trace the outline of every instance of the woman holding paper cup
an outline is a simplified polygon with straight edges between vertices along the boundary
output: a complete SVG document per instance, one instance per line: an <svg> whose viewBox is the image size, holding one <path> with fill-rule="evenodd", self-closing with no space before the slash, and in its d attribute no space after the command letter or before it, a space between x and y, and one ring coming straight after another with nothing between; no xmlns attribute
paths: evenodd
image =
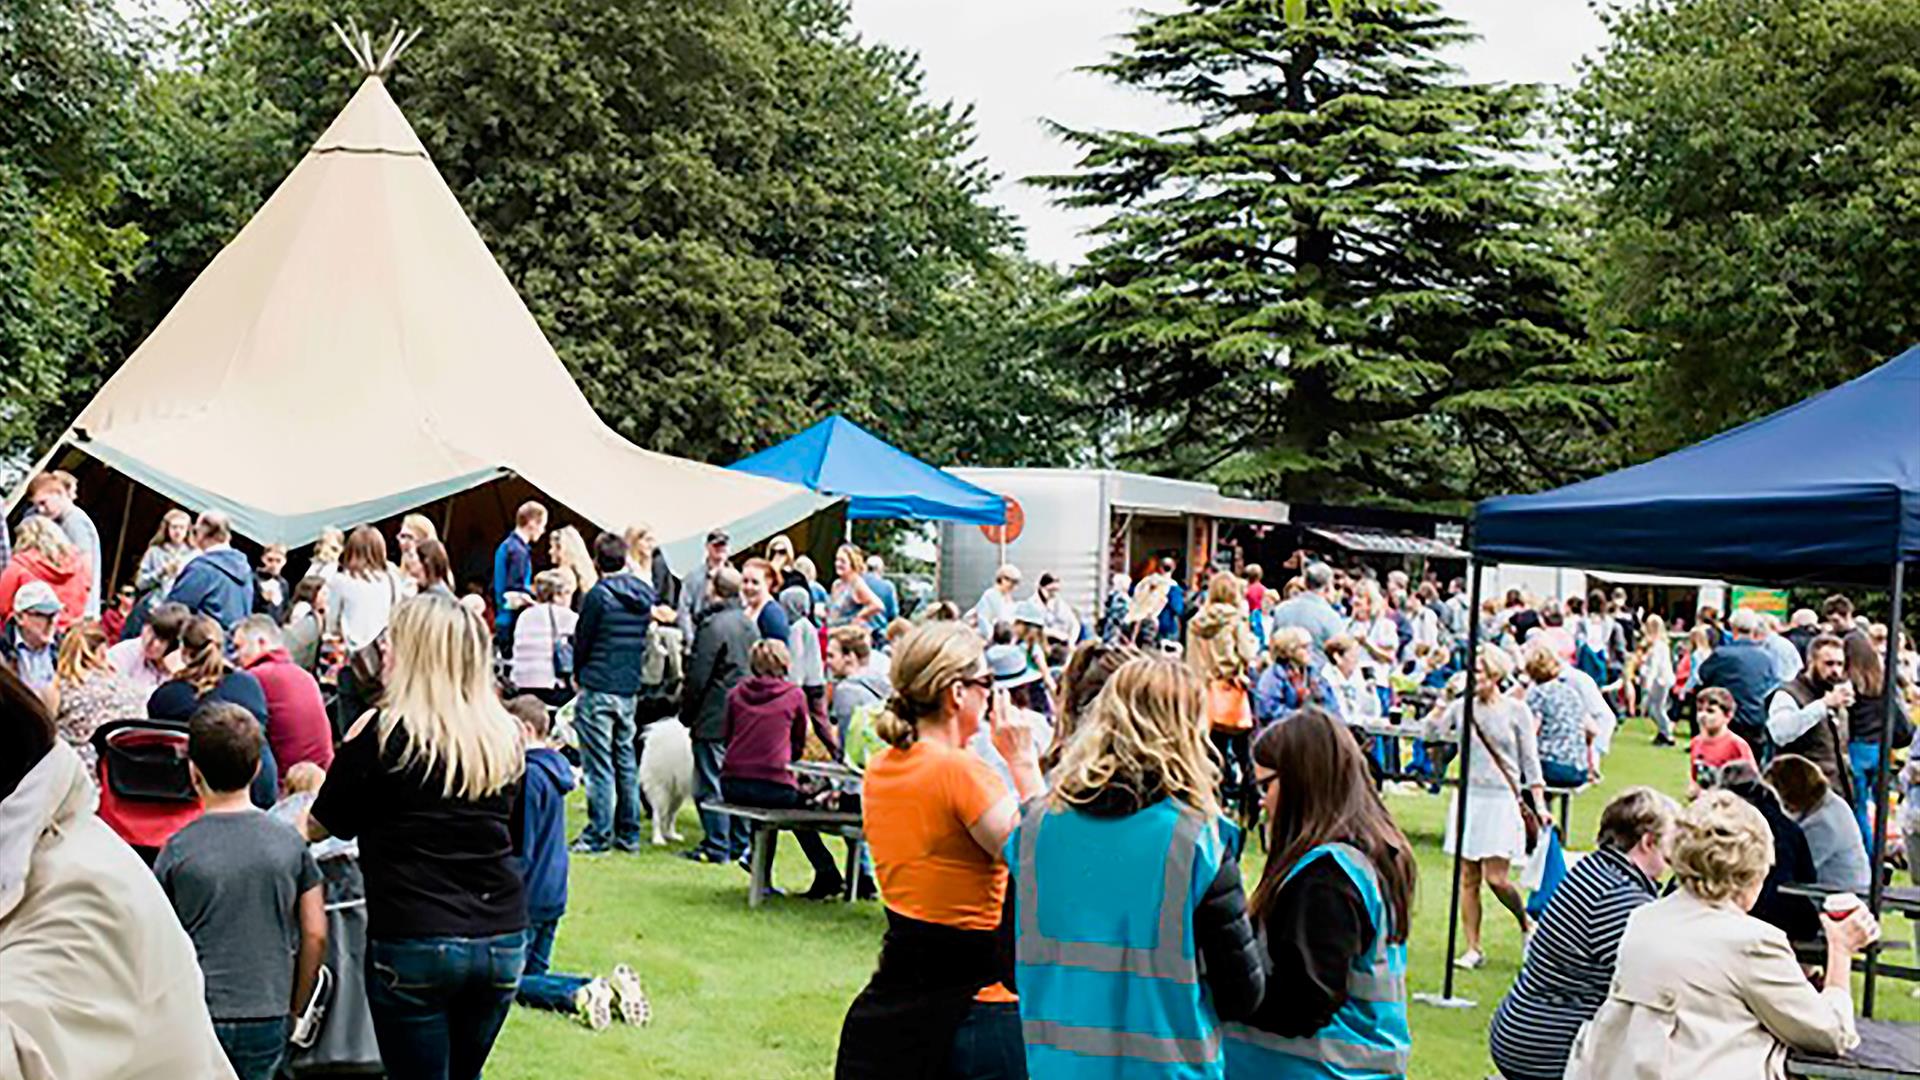
<svg viewBox="0 0 1920 1080"><path fill-rule="evenodd" d="M1826 963L1819 989L1805 978L1785 933L1745 913L1758 896L1772 857L1773 844L1766 820L1731 791L1709 791L1680 816L1668 863L1681 887L1667 897L1638 909L1628 920L1608 998L1576 1039L1565 1080L1625 1080L1649 1076L1687 1077L1691 1080L1782 1080L1790 1048L1834 1056L1858 1044L1849 987L1851 956L1877 939L1880 927L1857 898L1836 897L1821 922L1826 934Z"/></svg>

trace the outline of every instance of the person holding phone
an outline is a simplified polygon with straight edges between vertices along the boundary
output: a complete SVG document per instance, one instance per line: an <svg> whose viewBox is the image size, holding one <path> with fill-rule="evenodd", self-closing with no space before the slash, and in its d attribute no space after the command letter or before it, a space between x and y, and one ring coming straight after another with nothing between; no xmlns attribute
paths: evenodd
<svg viewBox="0 0 1920 1080"><path fill-rule="evenodd" d="M1044 791L1032 730L1018 716L1005 692L997 690L978 635L961 623L937 623L916 629L897 644L892 667L894 692L874 728L887 745L867 763L863 785L863 825L889 919L877 971L850 1008L842 1029L835 1076L840 1080L910 1076L1013 1080L1027 1075L1022 1028L1011 980L1011 927L1002 922L1009 874L1001 853L1018 822L1018 803ZM966 743L984 726L1008 767L1019 799Z"/></svg>

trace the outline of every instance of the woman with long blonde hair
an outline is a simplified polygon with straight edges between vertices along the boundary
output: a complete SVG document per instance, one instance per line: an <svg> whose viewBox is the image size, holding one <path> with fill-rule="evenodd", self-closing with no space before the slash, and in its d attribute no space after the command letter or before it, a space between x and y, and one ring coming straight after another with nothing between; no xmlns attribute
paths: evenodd
<svg viewBox="0 0 1920 1080"><path fill-rule="evenodd" d="M835 1076L840 1080L907 1077L1025 1078L1020 1018L1008 985L1011 975L1001 917L1008 877L1002 853L1017 820L1017 802L989 765L965 747L984 724L996 749L1007 762L1020 798L1032 798L1043 791L1032 731L1017 718L1004 692L995 692L981 641L967 625L940 622L915 629L897 644L892 664L893 696L875 722L875 733L889 745L870 758L864 776L862 804L866 838L889 918L877 972L850 1009L842 1030Z"/></svg>
<svg viewBox="0 0 1920 1080"><path fill-rule="evenodd" d="M599 580L599 573L595 568L593 556L577 528L567 526L551 532L549 539L549 552L554 568L570 573L575 583L575 607L577 611L580 602Z"/></svg>
<svg viewBox="0 0 1920 1080"><path fill-rule="evenodd" d="M412 596L423 590L428 582L423 582L423 578L429 578L422 568L422 557L419 550L426 543L439 541L437 529L425 514L413 513L403 517L395 538L400 555L399 565L402 591L406 596Z"/></svg>
<svg viewBox="0 0 1920 1080"><path fill-rule="evenodd" d="M0 572L0 627L4 627L13 617L15 596L23 585L36 581L47 584L61 601L62 609L56 620L56 629L63 630L85 616L92 571L86 560L51 518L36 515L22 522L15 532L13 557Z"/></svg>
<svg viewBox="0 0 1920 1080"><path fill-rule="evenodd" d="M1215 792L1221 779L1208 742L1203 679L1178 659L1140 656L1120 666L1094 701L1090 714L1060 755L1046 798L1032 802L1006 845L1017 898L1016 965L1029 1075L1037 1077L1079 1075L1089 1035L1115 1048L1112 1076L1154 1074L1154 1064L1181 1063L1191 1076L1220 1076L1223 1067L1219 1023L1249 1015L1262 998L1264 982L1238 869L1240 831L1222 818ZM1140 962L1118 971L1111 957L1130 954Z"/></svg>
<svg viewBox="0 0 1920 1080"><path fill-rule="evenodd" d="M48 704L54 714L59 735L77 751L90 773L97 762L91 739L96 728L109 721L145 716L147 696L112 665L107 656L109 641L99 620L85 619L70 629L62 640L56 661L55 680L47 692Z"/></svg>
<svg viewBox="0 0 1920 1080"><path fill-rule="evenodd" d="M1656 726L1655 745L1673 745L1669 706L1676 680L1672 651L1664 620L1658 614L1649 614L1643 622L1639 647L1636 651L1633 667L1638 677L1638 683L1645 695L1644 702L1645 710Z"/></svg>
<svg viewBox="0 0 1920 1080"><path fill-rule="evenodd" d="M367 991L377 1040L389 1075L478 1077L515 994L525 960L527 913L510 824L525 757L519 728L494 691L488 628L453 599L424 594L399 604L392 620L387 678L380 707L361 716L347 734L309 814L308 836L359 839L368 910Z"/></svg>

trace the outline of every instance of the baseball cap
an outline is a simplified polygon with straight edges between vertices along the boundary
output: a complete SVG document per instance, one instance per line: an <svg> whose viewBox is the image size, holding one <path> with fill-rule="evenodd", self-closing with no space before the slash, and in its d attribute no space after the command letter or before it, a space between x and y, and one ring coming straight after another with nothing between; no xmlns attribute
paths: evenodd
<svg viewBox="0 0 1920 1080"><path fill-rule="evenodd" d="M726 530L717 528L712 530L707 534L706 541L707 545L725 544L730 545L730 536Z"/></svg>
<svg viewBox="0 0 1920 1080"><path fill-rule="evenodd" d="M14 599L15 611L40 614L59 615L65 607L51 586L42 581L32 581L24 584L18 589Z"/></svg>

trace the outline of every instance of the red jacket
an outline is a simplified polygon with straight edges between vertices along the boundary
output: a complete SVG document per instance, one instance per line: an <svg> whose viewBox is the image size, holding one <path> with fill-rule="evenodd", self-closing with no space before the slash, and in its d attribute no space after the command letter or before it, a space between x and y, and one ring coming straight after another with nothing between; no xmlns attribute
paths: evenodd
<svg viewBox="0 0 1920 1080"><path fill-rule="evenodd" d="M56 629L64 630L84 616L91 585L91 570L88 564L75 553L70 552L65 560L57 565L48 562L40 552L28 549L16 552L0 574L0 625L4 625L13 617L15 596L20 587L30 581L41 581L51 586L63 604L63 610L56 622Z"/></svg>
<svg viewBox="0 0 1920 1080"><path fill-rule="evenodd" d="M311 762L330 770L334 754L333 731L319 687L313 676L292 662L287 651L282 647L264 654L246 669L261 685L268 707L267 731L279 777L282 781L290 767L301 762Z"/></svg>
<svg viewBox="0 0 1920 1080"><path fill-rule="evenodd" d="M727 695L725 720L726 752L721 775L796 786L796 780L788 765L802 757L811 714L802 688L778 676L754 676L740 683Z"/></svg>

